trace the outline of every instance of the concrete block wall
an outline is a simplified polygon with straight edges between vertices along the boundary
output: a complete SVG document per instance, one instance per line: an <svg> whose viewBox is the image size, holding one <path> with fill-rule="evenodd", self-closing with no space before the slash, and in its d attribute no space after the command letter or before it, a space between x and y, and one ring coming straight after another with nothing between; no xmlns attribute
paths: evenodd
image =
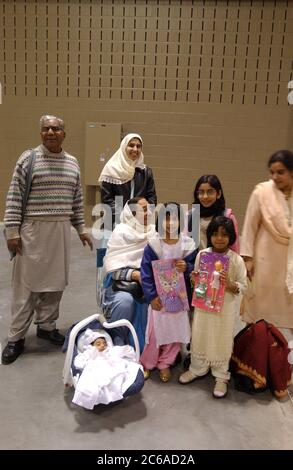
<svg viewBox="0 0 293 470"><path fill-rule="evenodd" d="M292 79L293 3L285 1L272 2L169 0L114 0L71 2L3 0L0 7L0 79L3 89L3 103L0 107L0 135L1 147L0 170L0 219L3 218L5 196L16 159L24 149L39 144L38 119L44 113L60 115L66 120L67 135L64 147L79 158L82 172L84 168L86 122L121 123L123 133L138 132L143 136L146 163L153 168L159 199L191 203L195 181L204 173L216 173L222 181L228 206L232 207L241 224L250 192L256 183L267 178L266 162L271 153L281 148L293 148L293 113L286 100L288 81ZM87 223L91 222L90 213L97 196L94 186L85 196Z"/></svg>

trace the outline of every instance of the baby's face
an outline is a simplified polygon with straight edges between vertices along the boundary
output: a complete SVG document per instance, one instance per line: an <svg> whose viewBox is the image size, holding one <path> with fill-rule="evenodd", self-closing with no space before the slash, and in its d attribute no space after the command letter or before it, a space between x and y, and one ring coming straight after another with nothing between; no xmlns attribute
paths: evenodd
<svg viewBox="0 0 293 470"><path fill-rule="evenodd" d="M106 340L102 338L97 338L94 342L94 346L100 351L102 351L106 349L107 345Z"/></svg>

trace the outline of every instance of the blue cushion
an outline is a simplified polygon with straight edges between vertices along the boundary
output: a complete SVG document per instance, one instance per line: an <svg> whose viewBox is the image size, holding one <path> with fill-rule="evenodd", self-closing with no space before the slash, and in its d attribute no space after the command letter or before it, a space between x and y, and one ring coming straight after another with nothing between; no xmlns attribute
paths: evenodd
<svg viewBox="0 0 293 470"><path fill-rule="evenodd" d="M137 393L143 388L144 384L144 376L142 371L140 369L137 374L136 378L132 385L124 392L123 397L125 398L129 396L133 395Z"/></svg>

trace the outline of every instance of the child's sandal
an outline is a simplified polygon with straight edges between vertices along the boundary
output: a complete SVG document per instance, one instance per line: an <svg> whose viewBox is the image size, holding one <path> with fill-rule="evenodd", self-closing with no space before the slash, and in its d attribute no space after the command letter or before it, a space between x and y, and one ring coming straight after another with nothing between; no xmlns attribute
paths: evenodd
<svg viewBox="0 0 293 470"><path fill-rule="evenodd" d="M161 381L165 383L169 381L171 377L171 373L169 368L165 369L160 370L160 377Z"/></svg>
<svg viewBox="0 0 293 470"><path fill-rule="evenodd" d="M216 380L214 389L213 393L213 397L216 398L222 398L226 397L228 390L228 385L226 381L218 380Z"/></svg>

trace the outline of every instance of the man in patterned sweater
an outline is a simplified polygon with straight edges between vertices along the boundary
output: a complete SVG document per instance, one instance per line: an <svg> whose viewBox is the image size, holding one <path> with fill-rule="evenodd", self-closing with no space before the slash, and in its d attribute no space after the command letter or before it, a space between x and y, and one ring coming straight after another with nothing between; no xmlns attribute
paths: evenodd
<svg viewBox="0 0 293 470"><path fill-rule="evenodd" d="M2 364L13 363L24 350L24 338L35 313L35 322L37 326L37 336L57 345L63 345L64 337L56 328L56 321L59 315L59 306L63 292L68 282L71 224L75 228L84 246L88 244L92 250L92 242L85 229L83 214L83 204L79 165L76 159L62 149L62 143L65 137L64 124L63 120L54 116L42 116L40 123L42 144L35 148L36 157L32 171L32 182L22 221L22 199L25 189L26 177L31 150L24 151L17 162L7 196L4 220L6 231L8 249L15 254L12 281L12 320L8 336L8 343L2 354Z"/></svg>

